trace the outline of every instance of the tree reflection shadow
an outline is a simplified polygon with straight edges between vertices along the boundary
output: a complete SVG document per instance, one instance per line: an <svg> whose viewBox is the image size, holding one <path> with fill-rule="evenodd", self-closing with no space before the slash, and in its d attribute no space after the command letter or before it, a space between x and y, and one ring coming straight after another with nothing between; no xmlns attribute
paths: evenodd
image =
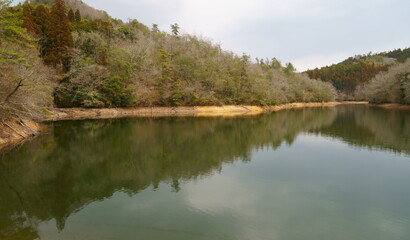
<svg viewBox="0 0 410 240"><path fill-rule="evenodd" d="M120 191L133 195L150 186L156 189L161 182L169 183L177 193L180 189L180 182L190 180L210 175L221 170L223 165L239 161L249 162L252 151L266 147L277 148L283 143L291 144L301 132L309 132L339 138L351 144L395 151L409 154L410 116L408 112L389 111L359 106L342 106L337 108L290 110L256 117L232 118L177 118L131 119L93 121L71 121L54 123L50 125L47 133L26 144L3 155L0 164L0 239L38 239L37 227L39 223L55 219L58 229L63 231L66 218L90 203L107 198Z"/></svg>

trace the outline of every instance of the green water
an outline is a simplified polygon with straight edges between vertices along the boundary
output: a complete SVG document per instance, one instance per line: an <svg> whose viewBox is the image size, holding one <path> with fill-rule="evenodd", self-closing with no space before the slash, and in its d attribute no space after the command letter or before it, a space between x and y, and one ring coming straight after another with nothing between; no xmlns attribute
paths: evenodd
<svg viewBox="0 0 410 240"><path fill-rule="evenodd" d="M50 124L42 135L2 155L0 162L0 239L23 240L27 239L62 240L206 239L351 240L410 240L410 112L386 110L361 106L340 106L336 108L289 110L256 117L228 118L180 118L132 119L58 122Z"/></svg>

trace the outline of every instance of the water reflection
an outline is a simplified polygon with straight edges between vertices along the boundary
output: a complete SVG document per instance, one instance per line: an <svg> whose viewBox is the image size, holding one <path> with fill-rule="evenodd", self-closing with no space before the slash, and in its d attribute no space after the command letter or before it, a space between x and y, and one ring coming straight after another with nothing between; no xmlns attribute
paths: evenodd
<svg viewBox="0 0 410 240"><path fill-rule="evenodd" d="M315 129L314 132L329 136L335 137L355 146L375 149L388 150L399 153L410 154L410 111L394 110L387 110L379 108L360 106L347 106L339 106L337 117L331 125L321 127L320 129Z"/></svg>
<svg viewBox="0 0 410 240"><path fill-rule="evenodd" d="M50 126L47 133L24 145L5 154L0 162L0 239L39 239L38 224L54 219L58 230L63 230L67 218L91 203L108 198L120 191L132 196L151 186L156 190L161 183L169 183L175 192L181 191L181 183L200 179L221 171L223 164L238 162L249 162L253 151L267 147L276 149L284 142L291 145L300 133L312 133L340 139L355 146L382 149L405 154L410 154L410 113L402 111L389 111L361 106L341 106L337 108L293 110L256 117L226 119L180 118L139 119L92 121L72 121L55 123ZM205 199L191 197L193 204ZM226 188L235 191L234 183ZM213 203L222 206L226 201Z"/></svg>

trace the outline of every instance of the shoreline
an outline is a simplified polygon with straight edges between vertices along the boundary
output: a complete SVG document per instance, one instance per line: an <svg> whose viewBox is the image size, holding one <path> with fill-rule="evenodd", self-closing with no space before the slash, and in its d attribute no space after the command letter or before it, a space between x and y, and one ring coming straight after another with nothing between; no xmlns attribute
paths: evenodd
<svg viewBox="0 0 410 240"><path fill-rule="evenodd" d="M186 107L150 107L118 108L88 109L83 108L50 109L49 114L37 122L30 120L11 120L0 122L0 151L17 145L37 135L41 132L41 122L48 122L68 120L106 119L144 117L227 117L254 116L267 113L290 109L295 109L317 107L334 107L343 104L369 104L366 102L322 102L318 103L293 103L269 106L228 105L224 106L208 106Z"/></svg>
<svg viewBox="0 0 410 240"><path fill-rule="evenodd" d="M266 106L235 105L213 106L174 107L146 107L124 108L111 108L91 109L84 108L50 109L50 114L43 119L42 122L69 120L103 119L107 119L141 117L212 117L226 117L251 116L288 109L295 109L309 107L333 107L344 103L336 102L325 102L323 103L293 103L280 105Z"/></svg>

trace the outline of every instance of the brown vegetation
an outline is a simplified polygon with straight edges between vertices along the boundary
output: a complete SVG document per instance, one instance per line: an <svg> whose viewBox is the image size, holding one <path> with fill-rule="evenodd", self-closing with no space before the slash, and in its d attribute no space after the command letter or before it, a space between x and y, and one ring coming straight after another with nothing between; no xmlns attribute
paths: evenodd
<svg viewBox="0 0 410 240"><path fill-rule="evenodd" d="M388 72L386 72L379 74L368 83L361 86L357 89L355 94L357 99L362 99L367 100L372 103L380 104L387 103L391 103L410 104L410 60L407 60L406 62L398 64L390 68Z"/></svg>
<svg viewBox="0 0 410 240"><path fill-rule="evenodd" d="M61 0L50 1L38 0L24 3L15 7L9 7L9 3L2 4L2 11L14 15L14 26L20 29L21 36L31 36L32 40L26 40L31 46L17 51L23 60L19 62L14 61L14 68L22 68L23 63L30 73L42 75L42 81L35 85L38 96L48 95L46 99L53 99L56 106L69 108L74 107L100 108L115 107L188 106L248 104L249 105L270 105L294 102L321 102L334 100L335 90L330 84L308 78L307 75L296 73L293 65L289 63L284 66L277 60L252 62L247 55L239 56L231 52L222 50L219 45L191 35L181 35L179 24L171 24L171 34L159 30L157 26L151 29L136 20L125 22L97 14L100 13L80 1L66 1L66 8ZM2 93L7 101L18 96L31 96L23 91L24 82L5 74L1 84L8 90ZM51 66L55 70L41 71L47 69L32 53L36 48L45 65ZM19 108L12 109L24 112L34 100L27 99ZM18 48L19 43L3 43L2 48ZM56 70L59 81L55 84L50 84L55 75ZM24 81L32 81L32 75L26 74ZM40 109L49 103L45 103L34 108ZM46 90L42 89L43 85L47 86Z"/></svg>

